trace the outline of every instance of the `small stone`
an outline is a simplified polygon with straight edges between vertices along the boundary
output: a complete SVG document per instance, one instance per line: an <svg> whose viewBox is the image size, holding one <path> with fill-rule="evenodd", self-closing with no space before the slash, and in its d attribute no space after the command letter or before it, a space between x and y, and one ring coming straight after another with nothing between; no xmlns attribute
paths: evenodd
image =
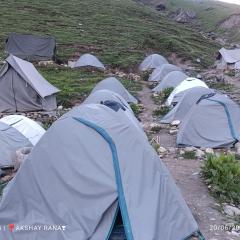
<svg viewBox="0 0 240 240"><path fill-rule="evenodd" d="M211 148L206 148L205 151L207 154L214 154L214 150Z"/></svg>
<svg viewBox="0 0 240 240"><path fill-rule="evenodd" d="M190 147L185 147L185 152L192 152L196 150L196 148L192 146Z"/></svg>
<svg viewBox="0 0 240 240"><path fill-rule="evenodd" d="M202 75L200 74L198 74L197 77L198 79L202 79Z"/></svg>
<svg viewBox="0 0 240 240"><path fill-rule="evenodd" d="M59 105L57 109L59 110L63 110L63 106L60 105L60 107Z"/></svg>
<svg viewBox="0 0 240 240"><path fill-rule="evenodd" d="M196 156L197 158L201 158L205 156L205 152L199 149L197 149L196 152Z"/></svg>
<svg viewBox="0 0 240 240"><path fill-rule="evenodd" d="M225 205L223 209L225 213L226 214L230 216L240 216L240 209L236 207L234 207L230 205Z"/></svg>
<svg viewBox="0 0 240 240"><path fill-rule="evenodd" d="M199 58L197 58L196 61L197 63L201 63L201 59Z"/></svg>
<svg viewBox="0 0 240 240"><path fill-rule="evenodd" d="M173 135L177 133L179 131L176 129L170 129L169 134Z"/></svg>
<svg viewBox="0 0 240 240"><path fill-rule="evenodd" d="M182 148L179 152L180 155L184 155L185 153L185 152Z"/></svg>
<svg viewBox="0 0 240 240"><path fill-rule="evenodd" d="M167 149L163 147L159 147L158 150L159 153L162 154L167 152Z"/></svg>
<svg viewBox="0 0 240 240"><path fill-rule="evenodd" d="M238 155L239 153L240 155L240 142L239 142L235 144L235 149Z"/></svg>
<svg viewBox="0 0 240 240"><path fill-rule="evenodd" d="M175 120L169 125L173 126L177 126L181 123L180 122L179 120Z"/></svg>

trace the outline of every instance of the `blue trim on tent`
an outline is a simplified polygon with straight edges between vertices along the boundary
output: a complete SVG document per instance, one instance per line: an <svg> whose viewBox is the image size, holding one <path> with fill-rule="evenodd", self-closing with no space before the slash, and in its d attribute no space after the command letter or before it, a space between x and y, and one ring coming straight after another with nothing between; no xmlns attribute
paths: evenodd
<svg viewBox="0 0 240 240"><path fill-rule="evenodd" d="M210 99L206 99L209 101L216 102L223 106L227 116L229 128L230 128L230 131L233 138L234 139L237 141L238 141L238 139L233 125L230 113L228 109L228 108L224 102L218 100Z"/></svg>
<svg viewBox="0 0 240 240"><path fill-rule="evenodd" d="M113 162L117 187L119 203L121 211L122 217L123 222L127 240L134 240L132 232L132 230L129 217L125 198L124 193L122 182L120 169L118 156L116 146L113 140L107 132L102 128L94 123L91 122L84 119L80 118L73 117L75 120L91 128L100 134L109 145L110 149L111 149Z"/></svg>
<svg viewBox="0 0 240 240"><path fill-rule="evenodd" d="M116 212L115 212L114 216L113 221L109 230L108 234L106 238L106 240L109 240L110 237L114 227L116 220L119 209L119 204L117 204Z"/></svg>

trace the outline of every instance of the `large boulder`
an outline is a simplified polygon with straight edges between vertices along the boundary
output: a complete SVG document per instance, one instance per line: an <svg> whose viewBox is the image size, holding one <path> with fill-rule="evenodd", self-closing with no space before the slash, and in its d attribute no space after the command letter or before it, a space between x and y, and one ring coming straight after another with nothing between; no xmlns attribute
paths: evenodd
<svg viewBox="0 0 240 240"><path fill-rule="evenodd" d="M174 20L180 23L189 23L193 21L195 18L196 20L197 15L195 11L190 10L186 10L182 8L181 8L177 9L177 10L174 15L175 15Z"/></svg>

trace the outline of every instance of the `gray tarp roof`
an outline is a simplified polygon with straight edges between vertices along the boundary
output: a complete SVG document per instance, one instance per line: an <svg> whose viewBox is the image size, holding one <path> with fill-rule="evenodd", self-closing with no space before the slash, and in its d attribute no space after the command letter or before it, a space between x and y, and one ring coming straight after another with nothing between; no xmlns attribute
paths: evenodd
<svg viewBox="0 0 240 240"><path fill-rule="evenodd" d="M162 81L165 76L169 73L173 71L181 71L181 68L178 67L174 65L170 64L163 64L162 66L158 67L153 71L148 80L149 81L153 81L158 82Z"/></svg>
<svg viewBox="0 0 240 240"><path fill-rule="evenodd" d="M55 38L48 36L37 36L25 34L11 33L8 38L7 37L5 51L10 54L12 54L23 59L32 60L46 60L51 59L54 57L56 44Z"/></svg>
<svg viewBox="0 0 240 240"><path fill-rule="evenodd" d="M55 87L51 84L45 79L43 77L37 70L32 63L23 60L15 56L11 55L6 59L7 63L11 65L11 66L30 86L43 98L44 98L60 91L60 90Z"/></svg>
<svg viewBox="0 0 240 240"><path fill-rule="evenodd" d="M228 49L222 48L219 51L219 52L226 63L228 63L232 64L237 62L240 61L240 49L226 50Z"/></svg>
<svg viewBox="0 0 240 240"><path fill-rule="evenodd" d="M0 225L15 223L15 227L28 224L33 225L66 225L65 231L13 231L0 231L0 239L16 239L20 240L33 239L70 240L101 240L106 239L112 228L119 204L128 240L144 240L148 239L169 240L182 240L189 236L199 228L167 169L147 140L120 110L116 112L106 106L94 104L82 104L55 122L41 139L20 169L18 173L5 189L0 206Z"/></svg>
<svg viewBox="0 0 240 240"><path fill-rule="evenodd" d="M166 88L174 87L174 88L184 80L189 77L186 74L180 71L173 71L169 73L163 78L163 80L151 91L155 92L159 92L158 93L162 91Z"/></svg>
<svg viewBox="0 0 240 240"><path fill-rule="evenodd" d="M19 132L19 131L12 127L4 123L0 122L0 166L7 165L14 165L14 157L17 150L24 147L31 147L32 145L28 139Z"/></svg>
<svg viewBox="0 0 240 240"><path fill-rule="evenodd" d="M177 138L177 145L190 145L198 147L208 147L215 148L228 146L232 146L236 141L240 139L240 109L238 105L225 95L215 94L214 96L204 99L195 104L192 108L188 113L180 126Z"/></svg>
<svg viewBox="0 0 240 240"><path fill-rule="evenodd" d="M158 54L154 54L147 56L141 64L140 63L139 70L141 71L145 71L149 70L154 69L164 64L168 63L168 61L162 56Z"/></svg>
<svg viewBox="0 0 240 240"><path fill-rule="evenodd" d="M104 65L100 62L98 58L91 54L85 54L81 56L74 65L74 68L81 67L85 67L89 66L98 68L103 69L105 69Z"/></svg>
<svg viewBox="0 0 240 240"><path fill-rule="evenodd" d="M162 118L160 122L163 123L170 123L175 120L179 120L182 121L188 112L195 103L200 99L202 95L209 94L214 92L214 90L202 87L195 87L184 91L180 100L175 107Z"/></svg>
<svg viewBox="0 0 240 240"><path fill-rule="evenodd" d="M122 84L119 80L114 77L110 77L101 81L96 85L92 91L92 93L98 90L109 90L114 92L118 94L122 97L129 103L138 103L138 100L127 91L127 90Z"/></svg>

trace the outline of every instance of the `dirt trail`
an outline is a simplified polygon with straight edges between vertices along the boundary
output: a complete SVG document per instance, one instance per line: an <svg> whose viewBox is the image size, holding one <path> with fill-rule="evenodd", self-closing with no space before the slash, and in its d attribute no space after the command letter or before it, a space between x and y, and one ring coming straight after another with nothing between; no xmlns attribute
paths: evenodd
<svg viewBox="0 0 240 240"><path fill-rule="evenodd" d="M188 160L179 158L176 150L171 153L162 158L162 159L175 179L176 183L180 189L185 200L190 208L204 235L207 240L237 240L238 238L220 230L211 231L211 227L214 226L220 227L231 222L218 210L219 206L213 198L209 194L208 188L203 182L199 174L202 162L199 160ZM141 113L140 118L147 133L150 129L150 124L154 122L158 123L156 119L153 116L153 111L157 106L152 99L152 94L146 82L143 82L143 90L139 94L139 98L144 106L144 111ZM170 135L167 129L162 129L159 133L154 135L154 137L159 136L161 147L176 149L175 143L176 141L176 135Z"/></svg>

